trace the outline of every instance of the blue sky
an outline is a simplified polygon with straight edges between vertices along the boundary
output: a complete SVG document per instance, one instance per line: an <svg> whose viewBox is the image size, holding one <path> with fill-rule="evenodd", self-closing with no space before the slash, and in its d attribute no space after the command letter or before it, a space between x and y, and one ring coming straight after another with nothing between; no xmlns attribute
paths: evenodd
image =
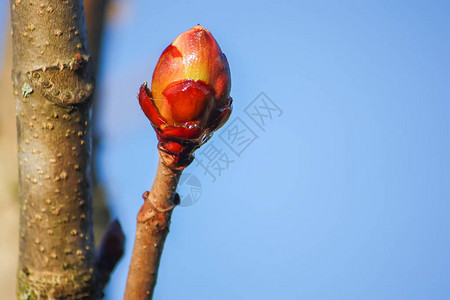
<svg viewBox="0 0 450 300"><path fill-rule="evenodd" d="M101 82L98 91L101 97L100 125L103 136L100 161L102 176L110 194L112 212L122 223L127 235L127 254L116 271L107 292L108 299L121 299L134 238L135 216L141 204L141 194L150 188L157 164L156 137L135 98L141 82L150 80L160 53L177 35L199 23L213 33L229 60L232 76L233 113L230 122L239 117L258 137L238 157L218 136L226 136L226 125L210 142L235 161L214 181L195 163L186 170L201 181L202 195L194 206L176 208L162 259L155 299L450 299L450 222L449 153L450 3L443 1L231 1L176 1L133 1L106 28ZM262 91L284 112L267 121L263 131L244 111Z"/></svg>

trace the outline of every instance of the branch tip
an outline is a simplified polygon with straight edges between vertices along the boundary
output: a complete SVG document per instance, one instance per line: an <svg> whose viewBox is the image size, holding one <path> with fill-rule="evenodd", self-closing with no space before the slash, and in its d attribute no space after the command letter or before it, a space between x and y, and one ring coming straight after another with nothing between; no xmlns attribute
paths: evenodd
<svg viewBox="0 0 450 300"><path fill-rule="evenodd" d="M181 202L180 197L178 193L175 193L173 200L172 200L175 206L178 206L180 203Z"/></svg>
<svg viewBox="0 0 450 300"><path fill-rule="evenodd" d="M125 236L119 221L116 218L108 227L106 234L104 236L98 251L97 254L95 265L98 272L98 280L100 285L104 288L108 282L111 274L116 265L123 255L124 251L125 240Z"/></svg>

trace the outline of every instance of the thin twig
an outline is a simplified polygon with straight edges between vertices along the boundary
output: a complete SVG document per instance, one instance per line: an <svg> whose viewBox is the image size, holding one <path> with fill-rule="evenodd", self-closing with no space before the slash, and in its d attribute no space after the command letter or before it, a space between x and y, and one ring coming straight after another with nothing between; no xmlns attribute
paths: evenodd
<svg viewBox="0 0 450 300"><path fill-rule="evenodd" d="M131 260L124 300L151 299L153 295L154 288L156 284L158 269L165 240L169 231L170 221L173 209L179 202L179 196L175 192L182 170L178 170L168 167L161 157L152 188L150 192L145 192L143 196L144 202L137 216L137 227L134 247ZM160 156L165 154L160 153Z"/></svg>

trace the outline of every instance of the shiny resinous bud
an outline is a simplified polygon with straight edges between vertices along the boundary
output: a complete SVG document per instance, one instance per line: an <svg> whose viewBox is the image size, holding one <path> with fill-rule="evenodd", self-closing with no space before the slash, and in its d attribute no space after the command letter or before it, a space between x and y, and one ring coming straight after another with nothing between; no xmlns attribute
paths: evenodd
<svg viewBox="0 0 450 300"><path fill-rule="evenodd" d="M192 159L192 153L205 142L212 133L223 125L230 116L232 100L230 96L231 81L228 63L217 42L209 31L198 25L178 36L163 52L158 62L154 72L150 91L146 83L142 84L139 94L139 101L142 109L156 130L159 141L159 148L174 157L177 168L189 164Z"/></svg>

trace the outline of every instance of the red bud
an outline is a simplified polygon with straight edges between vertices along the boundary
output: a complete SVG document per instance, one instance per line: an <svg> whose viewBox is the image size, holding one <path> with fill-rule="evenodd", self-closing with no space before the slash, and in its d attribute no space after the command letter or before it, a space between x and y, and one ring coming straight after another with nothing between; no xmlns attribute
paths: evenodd
<svg viewBox="0 0 450 300"><path fill-rule="evenodd" d="M139 101L142 109L156 130L159 141L159 148L174 157L176 167L186 167L192 159L192 154L212 133L223 125L230 116L232 99L229 95L231 86L229 66L226 58L213 36L208 30L199 25L179 35L163 52L154 71L152 83L152 91L149 90L146 83L142 85L139 94Z"/></svg>

